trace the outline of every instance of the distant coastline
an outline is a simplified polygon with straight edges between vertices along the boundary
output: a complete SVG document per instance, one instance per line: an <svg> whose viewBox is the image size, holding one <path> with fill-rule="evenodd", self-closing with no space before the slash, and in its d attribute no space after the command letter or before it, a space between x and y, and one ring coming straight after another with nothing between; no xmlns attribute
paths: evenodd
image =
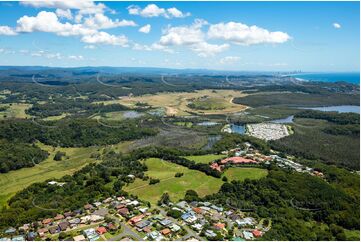
<svg viewBox="0 0 361 242"><path fill-rule="evenodd" d="M292 76L302 81L311 81L330 82L341 82L341 81L350 83L360 85L360 73L354 72L347 72L342 73L298 73L287 75L288 76Z"/></svg>

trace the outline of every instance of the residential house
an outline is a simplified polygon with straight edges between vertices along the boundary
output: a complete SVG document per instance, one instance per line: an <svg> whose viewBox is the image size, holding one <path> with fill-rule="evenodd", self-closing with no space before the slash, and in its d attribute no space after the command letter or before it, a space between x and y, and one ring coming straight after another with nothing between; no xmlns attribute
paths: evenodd
<svg viewBox="0 0 361 242"><path fill-rule="evenodd" d="M148 207L141 207L143 208L139 208L139 210L141 213L145 213L148 209Z"/></svg>
<svg viewBox="0 0 361 242"><path fill-rule="evenodd" d="M103 204L100 202L94 202L93 205L97 207L101 206Z"/></svg>
<svg viewBox="0 0 361 242"><path fill-rule="evenodd" d="M124 207L120 209L118 209L118 212L121 216L126 217L128 216L129 212L128 208Z"/></svg>
<svg viewBox="0 0 361 242"><path fill-rule="evenodd" d="M26 239L29 241L34 241L37 236L37 233L32 231L31 231L27 234Z"/></svg>
<svg viewBox="0 0 361 242"><path fill-rule="evenodd" d="M164 240L164 237L159 233L161 232L155 231L152 232L147 234L148 235L146 236L152 240L160 241Z"/></svg>
<svg viewBox="0 0 361 242"><path fill-rule="evenodd" d="M49 228L49 233L53 234L61 232L60 231L60 230L58 226L54 226Z"/></svg>
<svg viewBox="0 0 361 242"><path fill-rule="evenodd" d="M146 215L141 214L137 216L135 216L128 221L129 223L133 225L141 221L145 216Z"/></svg>
<svg viewBox="0 0 361 242"><path fill-rule="evenodd" d="M136 227L140 229L142 229L152 224L151 223L149 220L144 220L142 221L141 221L135 224Z"/></svg>
<svg viewBox="0 0 361 242"><path fill-rule="evenodd" d="M213 205L210 207L218 212L223 212L223 207L215 206L217 205Z"/></svg>
<svg viewBox="0 0 361 242"><path fill-rule="evenodd" d="M180 231L181 227L174 223L173 222L170 226L169 224L169 228L170 228L172 232L176 232Z"/></svg>
<svg viewBox="0 0 361 242"><path fill-rule="evenodd" d="M64 215L60 214L57 214L55 218L54 216L54 220L56 221L61 220L65 218Z"/></svg>
<svg viewBox="0 0 361 242"><path fill-rule="evenodd" d="M53 221L53 219L49 218L45 219L42 221L43 226L44 225L48 225L52 223Z"/></svg>
<svg viewBox="0 0 361 242"><path fill-rule="evenodd" d="M41 228L37 230L37 234L38 233L40 237L44 237L47 232L48 232L48 228Z"/></svg>
<svg viewBox="0 0 361 242"><path fill-rule="evenodd" d="M189 206L187 202L186 201L182 201L180 202L179 202L175 205L178 207L185 210L189 208Z"/></svg>
<svg viewBox="0 0 361 242"><path fill-rule="evenodd" d="M197 223L191 226L194 230L199 231L201 231L203 229L203 225L199 224L201 223Z"/></svg>
<svg viewBox="0 0 361 242"><path fill-rule="evenodd" d="M171 230L168 228L166 228L160 231L162 235L166 236L171 233Z"/></svg>
<svg viewBox="0 0 361 242"><path fill-rule="evenodd" d="M248 231L244 231L242 232L244 239L248 240L252 240L253 238L253 234L250 232Z"/></svg>
<svg viewBox="0 0 361 242"><path fill-rule="evenodd" d="M254 218L251 217L247 217L242 219L236 220L237 225L242 227L245 226L254 226L252 225L256 224L256 222Z"/></svg>
<svg viewBox="0 0 361 242"><path fill-rule="evenodd" d="M253 236L257 238L262 236L262 232L256 229L257 230L253 230L252 232Z"/></svg>
<svg viewBox="0 0 361 242"><path fill-rule="evenodd" d="M149 227L145 227L141 230L145 233L150 233L151 232L151 228Z"/></svg>
<svg viewBox="0 0 361 242"><path fill-rule="evenodd" d="M101 226L102 227L98 227L96 230L96 232L100 235L101 235L107 232L106 228Z"/></svg>
<svg viewBox="0 0 361 242"><path fill-rule="evenodd" d="M221 230L225 229L225 224L223 223L217 223L213 224L213 227L217 230Z"/></svg>
<svg viewBox="0 0 361 242"><path fill-rule="evenodd" d="M84 204L84 209L86 210L90 210L94 208L94 206L90 204L86 204L85 206Z"/></svg>
<svg viewBox="0 0 361 242"><path fill-rule="evenodd" d="M65 212L64 215L67 219L68 218L72 217L74 213L70 211L69 212Z"/></svg>
<svg viewBox="0 0 361 242"><path fill-rule="evenodd" d="M199 207L193 207L192 209L195 213L199 214L203 214L205 212Z"/></svg>
<svg viewBox="0 0 361 242"><path fill-rule="evenodd" d="M65 231L69 226L70 225L68 221L63 221L65 222L60 222L58 225L58 226L61 231Z"/></svg>
<svg viewBox="0 0 361 242"><path fill-rule="evenodd" d="M73 237L73 240L76 241L85 241L86 240L84 236L85 235L80 235Z"/></svg>
<svg viewBox="0 0 361 242"><path fill-rule="evenodd" d="M108 209L106 208L99 208L99 209L94 211L94 212L91 214L100 216L105 217L108 213Z"/></svg>
<svg viewBox="0 0 361 242"><path fill-rule="evenodd" d="M25 224L17 229L22 232L27 232L30 228L30 224Z"/></svg>
<svg viewBox="0 0 361 242"><path fill-rule="evenodd" d="M83 231L83 232L87 239L91 241L93 241L99 239L99 235L96 232L94 228L90 228Z"/></svg>
<svg viewBox="0 0 361 242"><path fill-rule="evenodd" d="M15 241L25 241L25 237L21 235L19 235L14 237L10 240Z"/></svg>
<svg viewBox="0 0 361 242"><path fill-rule="evenodd" d="M164 226L168 226L173 223L172 222L172 221L168 219L164 219L158 222L160 223L160 224Z"/></svg>
<svg viewBox="0 0 361 242"><path fill-rule="evenodd" d="M217 236L216 232L215 234L214 231L210 230L206 230L205 232L205 236L209 238L213 238Z"/></svg>

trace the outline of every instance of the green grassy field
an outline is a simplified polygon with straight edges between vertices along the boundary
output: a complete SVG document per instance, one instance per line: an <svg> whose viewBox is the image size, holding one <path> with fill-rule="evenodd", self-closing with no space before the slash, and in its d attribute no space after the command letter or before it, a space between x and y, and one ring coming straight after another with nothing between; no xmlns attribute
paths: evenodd
<svg viewBox="0 0 361 242"><path fill-rule="evenodd" d="M194 156L185 156L186 159L187 157L187 159L195 161L197 163L203 163L207 164L211 162L212 161L219 159L225 158L227 156L225 155L217 155L209 154L211 155Z"/></svg>
<svg viewBox="0 0 361 242"><path fill-rule="evenodd" d="M143 181L137 178L135 182L124 188L124 190L132 194L137 195L140 199L148 201L155 205L163 193L168 192L172 201L177 201L184 197L186 190L193 189L201 196L203 196L217 192L223 183L221 179L213 178L215 177L208 176L201 172L193 170L165 161L155 158L151 158L144 161L148 168L147 175L153 178L157 178L161 180L160 183L153 185L148 185L150 181ZM177 172L181 172L185 174L179 178L175 178L174 176Z"/></svg>
<svg viewBox="0 0 361 242"><path fill-rule="evenodd" d="M151 158L143 161L148 168L146 175L152 178L160 179L160 183L153 185L149 185L149 181L144 181L140 179L136 179L134 183L129 184L124 190L132 194L137 195L140 199L151 202L154 206L155 205L163 193L168 192L171 198L171 200L175 202L184 197L186 191L190 189L194 190L201 196L209 195L218 191L223 182L222 180L206 175L203 173L195 170L191 170L185 167L156 158ZM252 179L259 179L266 176L268 174L267 170L258 168L239 168L234 167L226 170L225 175L230 180L239 180L241 181L247 178ZM208 163L209 161L224 157L220 155L207 155L203 156L188 156L186 158L204 163ZM177 178L174 176L178 172L184 173L183 177Z"/></svg>
<svg viewBox="0 0 361 242"><path fill-rule="evenodd" d="M266 169L257 168L239 167L232 167L230 168L229 168L225 171L223 176L226 176L228 179L228 181L237 180L242 181L246 179L246 178L251 179L259 179L264 177L267 176L268 172Z"/></svg>
<svg viewBox="0 0 361 242"><path fill-rule="evenodd" d="M50 156L44 161L33 167L16 170L8 172L9 173L0 174L0 207L6 205L6 201L17 192L23 189L33 183L40 182L53 178L59 178L65 175L73 173L89 162L94 161L90 158L90 154L96 150L96 148L55 148L41 144L38 144L41 149L46 150L50 153ZM61 161L55 161L53 160L55 153L59 150L65 152L69 159L65 159Z"/></svg>
<svg viewBox="0 0 361 242"><path fill-rule="evenodd" d="M205 98L199 98L191 102L188 106L189 107L196 110L222 110L226 108L231 105L229 103L225 102L225 100L221 98L212 98L209 97Z"/></svg>
<svg viewBox="0 0 361 242"><path fill-rule="evenodd" d="M48 121L54 121L62 119L69 115L68 113L63 113L60 115L54 116L50 116L43 119L43 120Z"/></svg>
<svg viewBox="0 0 361 242"><path fill-rule="evenodd" d="M14 103L10 105L6 104L7 105L1 104L0 105L3 106L9 106L9 108L7 110L0 112L0 119L9 118L26 118L31 117L25 113L25 110L31 107L31 104L18 103Z"/></svg>

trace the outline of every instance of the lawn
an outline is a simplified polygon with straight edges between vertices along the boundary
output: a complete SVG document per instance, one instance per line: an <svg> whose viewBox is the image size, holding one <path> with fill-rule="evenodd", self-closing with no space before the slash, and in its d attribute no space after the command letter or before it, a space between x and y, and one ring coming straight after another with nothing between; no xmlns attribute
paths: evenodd
<svg viewBox="0 0 361 242"><path fill-rule="evenodd" d="M251 179L259 179L264 177L267 176L268 172L266 169L257 168L249 167L232 167L230 168L229 168L225 171L223 176L226 176L228 179L228 181L237 180L242 181L246 179L246 178Z"/></svg>
<svg viewBox="0 0 361 242"><path fill-rule="evenodd" d="M155 205L163 193L168 192L172 201L177 201L184 197L186 190L193 189L201 196L203 196L217 192L223 183L221 179L213 178L215 177L208 176L201 172L194 170L155 158L151 158L144 161L148 168L147 175L153 178L157 178L161 180L160 183L153 185L149 185L149 181L145 181L138 179L134 180L136 181L123 189L126 191L137 196L143 200L148 201ZM184 173L183 177L177 178L173 176L178 172Z"/></svg>
<svg viewBox="0 0 361 242"><path fill-rule="evenodd" d="M136 179L134 183L129 184L124 190L132 194L137 195L140 199L151 202L154 206L155 205L163 193L168 192L173 202L183 198L187 190L191 189L196 191L201 196L208 195L217 192L223 183L221 179L218 179L211 176L208 176L201 172L194 170L156 158L149 158L149 159L142 161L148 167L148 171L145 173L150 177L160 179L160 183L153 185L149 185L149 181L144 181L140 179ZM254 168L233 167L226 170L225 175L230 180L239 180L241 181L247 178L252 179L259 179L266 176L268 173L266 169ZM224 157L223 155L206 155L202 156L187 156L186 158L198 162L207 163L210 161ZM178 172L184 173L183 177L177 178L174 176Z"/></svg>
<svg viewBox="0 0 361 242"><path fill-rule="evenodd" d="M34 167L24 168L6 173L0 174L0 206L5 205L7 200L17 192L23 189L33 183L40 182L53 178L59 178L65 175L74 173L76 171L86 164L92 161L89 155L97 149L92 147L88 148L55 148L41 144L38 144L41 149L49 151L50 156L44 161ZM53 160L55 153L59 150L65 152L69 159L65 159L61 161L55 161Z"/></svg>
<svg viewBox="0 0 361 242"><path fill-rule="evenodd" d="M184 158L195 161L197 163L203 163L207 164L215 160L224 158L227 156L222 154L218 155L211 154L209 155L193 156L187 156Z"/></svg>

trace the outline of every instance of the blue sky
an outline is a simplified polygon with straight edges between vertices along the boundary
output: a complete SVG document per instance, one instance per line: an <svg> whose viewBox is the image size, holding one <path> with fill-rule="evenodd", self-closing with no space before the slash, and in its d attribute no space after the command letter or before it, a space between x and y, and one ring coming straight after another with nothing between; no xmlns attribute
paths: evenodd
<svg viewBox="0 0 361 242"><path fill-rule="evenodd" d="M359 2L95 2L66 0L62 2L0 2L0 65L90 66L135 66L181 68L202 68L223 70L268 71L359 71L360 61L360 49Z"/></svg>

